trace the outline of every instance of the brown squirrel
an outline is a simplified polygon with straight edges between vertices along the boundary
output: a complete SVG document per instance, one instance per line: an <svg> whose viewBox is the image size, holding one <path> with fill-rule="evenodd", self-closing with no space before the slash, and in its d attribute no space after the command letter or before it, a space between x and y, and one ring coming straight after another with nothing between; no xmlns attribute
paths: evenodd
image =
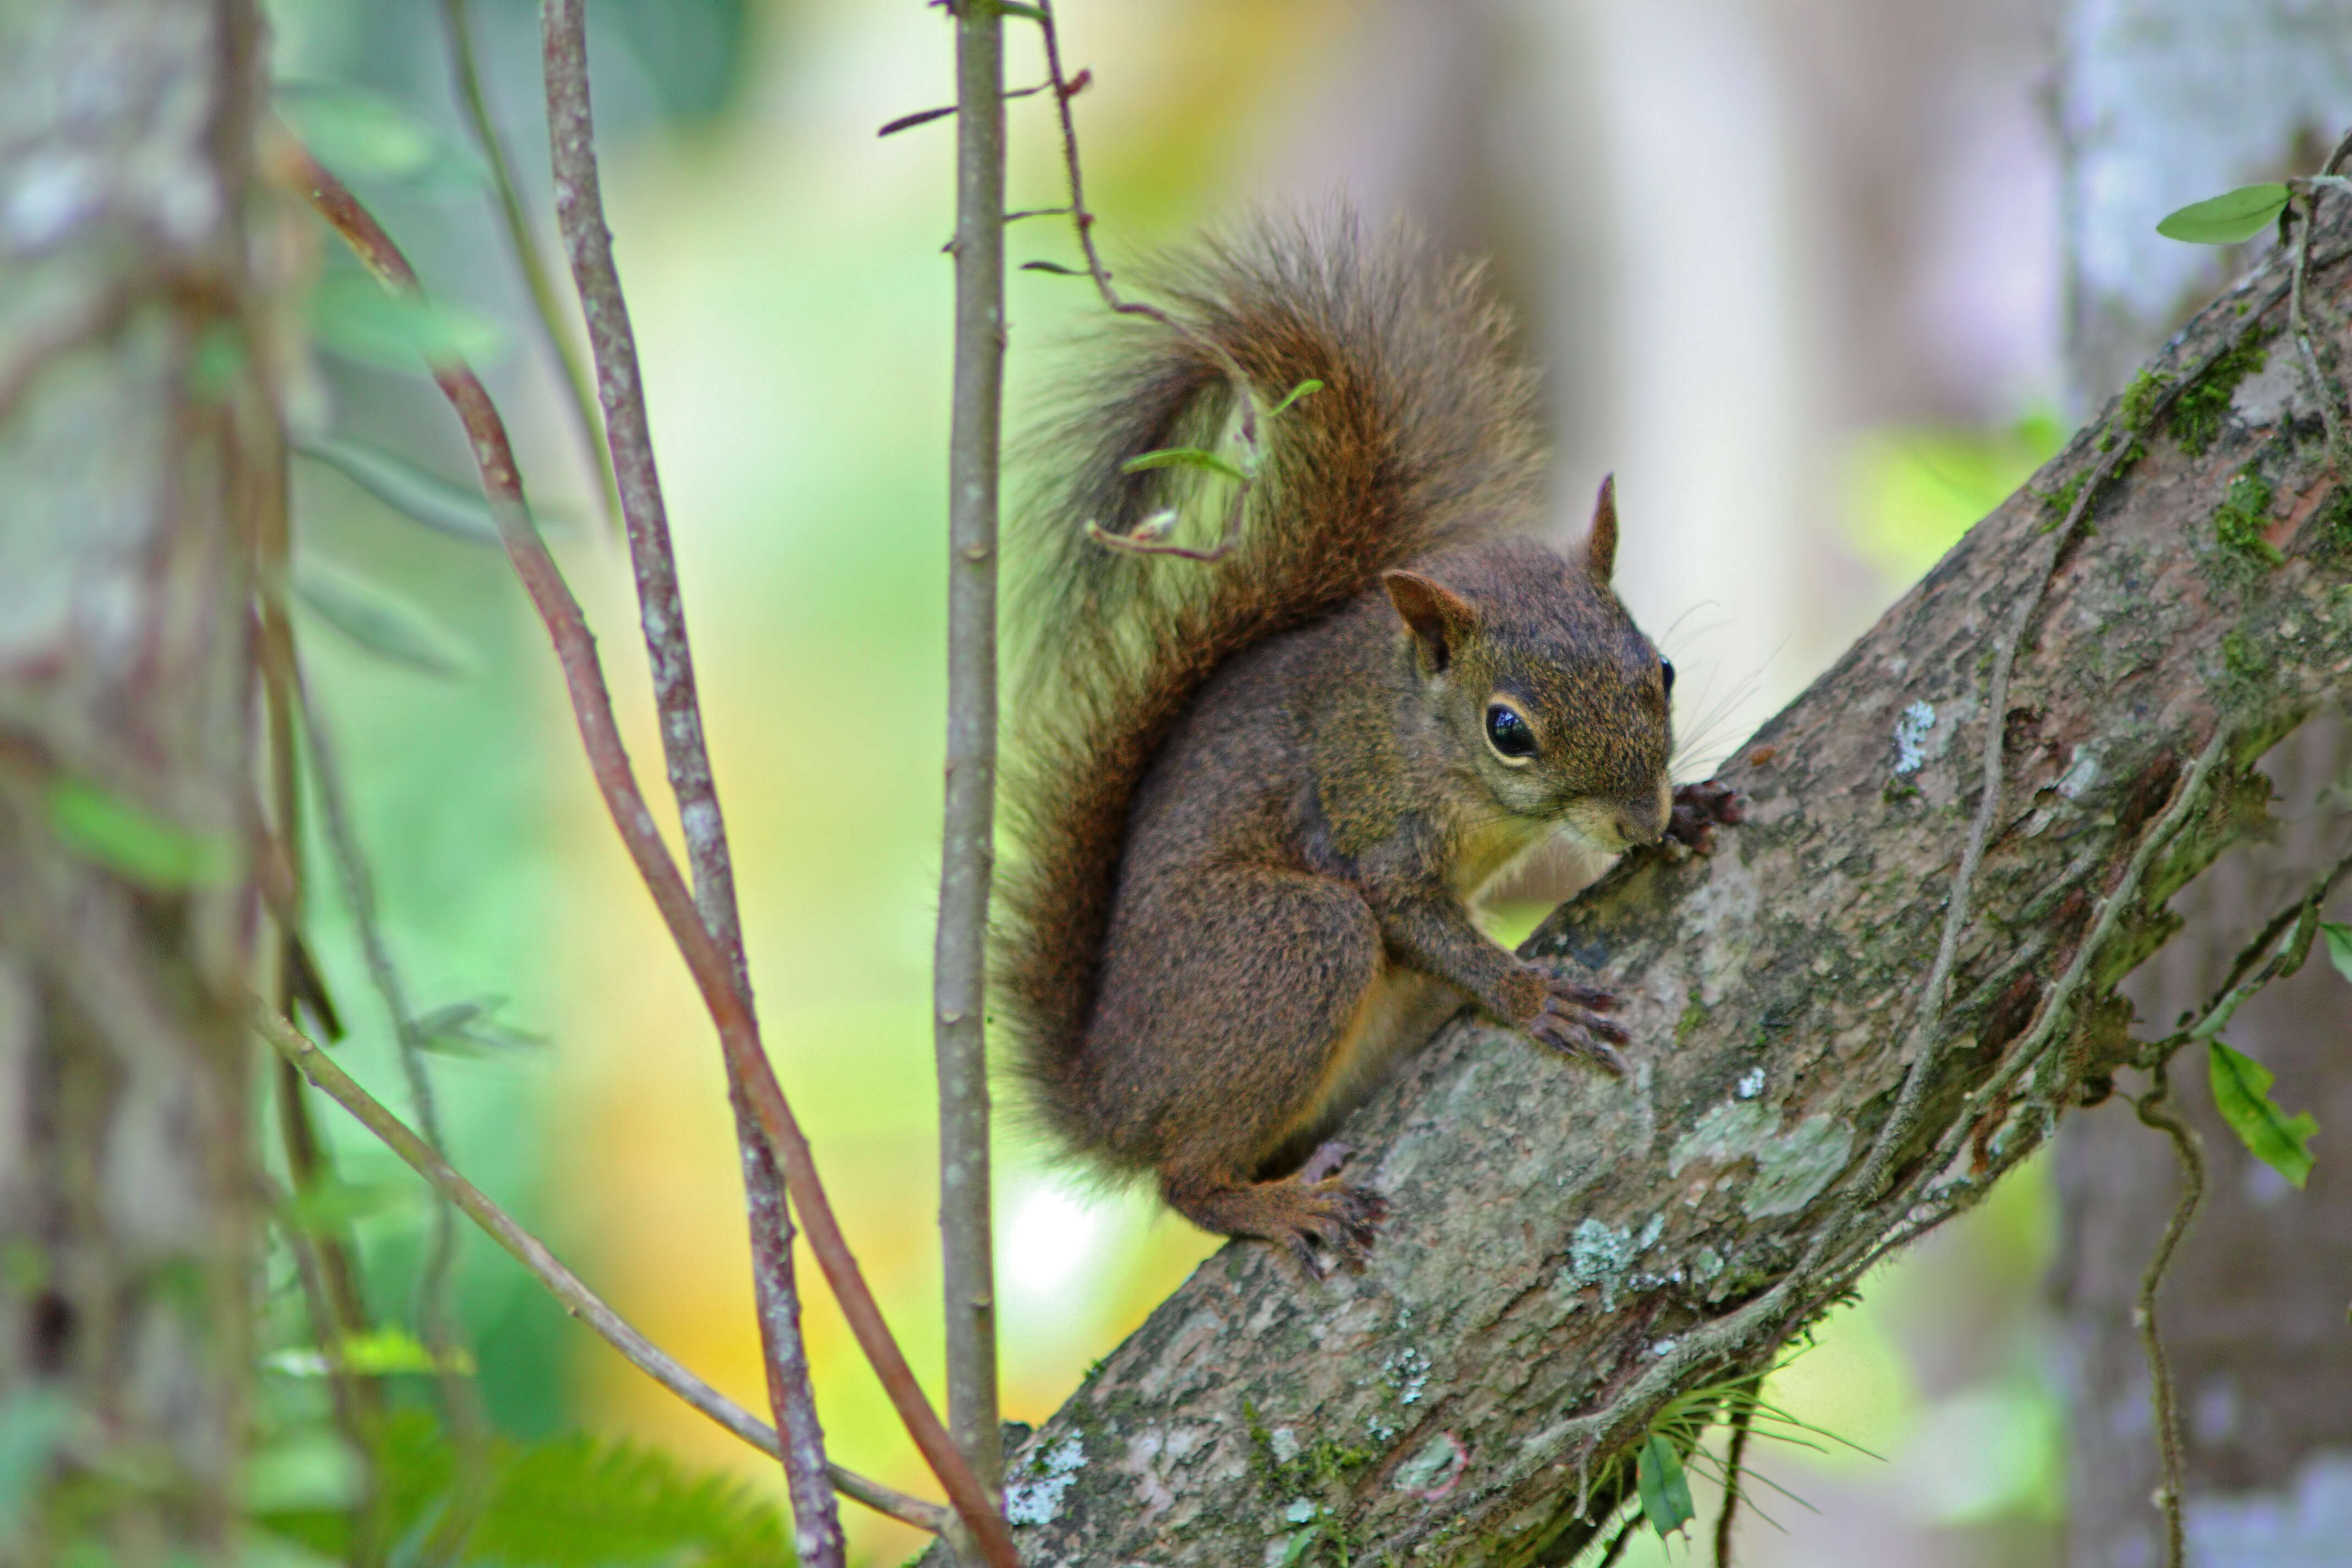
<svg viewBox="0 0 2352 1568"><path fill-rule="evenodd" d="M1076 386L1050 446L1055 491L1023 520L1020 678L1003 801L1024 852L1002 875L993 936L994 1005L1044 1120L1076 1152L1121 1173L1156 1172L1166 1202L1206 1230L1283 1243L1317 1279L1329 1258L1360 1271L1387 1201L1328 1174L1323 1135L1465 1003L1559 1050L1622 1071L1610 994L1514 956L1478 930L1471 908L1525 854L1561 831L1610 852L1727 818L1719 791L1677 805L1667 780L1673 672L1609 587L1617 536L1612 489L1605 483L1580 557L1567 560L1538 542L1541 446L1531 413L1533 377L1505 353L1506 319L1480 298L1476 268L1438 264L1411 237L1365 241L1343 220L1265 222L1158 269L1166 321L1118 320L1101 372ZM1147 541L1212 483L1192 468L1128 466L1143 453L1214 444L1237 418L1239 393L1225 362L1248 378L1262 426L1257 470L1234 551L1212 564L1107 549L1086 528ZM1270 407L1306 382L1323 384L1276 415Z"/></svg>

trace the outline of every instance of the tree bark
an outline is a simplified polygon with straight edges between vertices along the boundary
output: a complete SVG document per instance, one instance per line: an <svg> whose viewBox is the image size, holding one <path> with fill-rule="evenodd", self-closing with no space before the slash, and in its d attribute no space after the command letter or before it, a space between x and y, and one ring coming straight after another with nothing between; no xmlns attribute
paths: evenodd
<svg viewBox="0 0 2352 1568"><path fill-rule="evenodd" d="M0 1562L52 1563L84 1537L125 1564L226 1554L232 1546L255 1265L244 1007L255 915L247 854L251 794L251 521L267 504L278 440L247 304L244 233L250 154L263 79L258 20L247 0L26 0L0 9L0 1410L13 1450L75 1484L76 1533L36 1516L0 1546Z"/></svg>
<svg viewBox="0 0 2352 1568"><path fill-rule="evenodd" d="M2222 1037L2275 1071L2280 1102L2315 1114L2324 1136L2307 1188L2299 1194L2246 1152L2213 1110L2200 1051L2174 1076L2210 1166L2197 1217L2170 1267L2156 1314L2180 1399L2189 1555L2204 1568L2336 1558L2352 1537L2352 1339L2343 1317L2352 1292L2352 1164L2330 1135L2352 1124L2352 986L2317 962L2241 1010ZM2312 171L2352 111L2352 5L2252 3L2220 9L2192 0L2077 0L2069 6L2058 104L2069 171L2070 367L2079 395L2102 395L2169 332L2189 303L2211 287L2214 252L2166 241L2153 228L2166 210L2240 184ZM2147 1258L2174 1206L2179 1181L2173 1148L2119 1105L2069 1121L2056 1142L2063 1238L2051 1285L2063 1313L2070 1413L2068 1557L2074 1568L2137 1568L2158 1562L2161 1518L2148 1500L2163 1480L2150 1416L2150 1379L2133 1315ZM2125 988L2149 1030L2163 1030L2222 979L2233 954L2266 915L2352 839L2339 784L2352 759L2341 712L2327 712L2281 746L2265 765L2281 798L2277 836L2232 851L2171 902L2186 929Z"/></svg>
<svg viewBox="0 0 2352 1568"><path fill-rule="evenodd" d="M2172 934L2164 901L2229 845L2259 830L2270 789L2253 765L2352 672L2352 496L2326 469L2314 401L2289 351L2210 370L2232 343L2273 342L2286 319L2284 268L2276 261L2200 316L2157 364L2147 393L2189 393L2176 414L2113 408L1981 525L1723 772L1751 801L1745 825L1719 831L1712 855L1640 854L1547 921L1528 946L1615 989L1635 1042L1622 1082L1563 1064L1512 1033L1457 1019L1345 1129L1359 1175L1387 1194L1395 1210L1369 1273L1310 1288L1269 1248L1235 1244L1211 1260L1098 1369L1009 1468L1007 1500L1030 1563L1566 1563L1593 1542L1628 1481L1621 1459L1670 1396L1764 1364L1883 1251L1979 1196L2133 1052L2115 983ZM1988 729L1997 729L2004 785L1957 943L1949 1006L1923 1019L1922 999L1981 795ZM2273 489L2263 530L2284 563L2221 541L2214 511L2250 463ZM2347 223L2324 224L2311 295L2326 353L2341 342ZM1988 677L2005 631L2030 609L2007 701L1990 715ZM2063 521L2103 465L2118 469L2071 533ZM1904 1135L1876 1150L1925 1052Z"/></svg>

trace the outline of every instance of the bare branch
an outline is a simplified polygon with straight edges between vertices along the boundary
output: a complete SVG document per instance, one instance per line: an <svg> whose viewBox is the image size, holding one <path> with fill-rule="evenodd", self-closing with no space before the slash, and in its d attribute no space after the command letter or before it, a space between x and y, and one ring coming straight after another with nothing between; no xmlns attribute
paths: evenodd
<svg viewBox="0 0 2352 1568"><path fill-rule="evenodd" d="M1001 1491L1004 1457L999 1418L985 1018L986 947L992 871L997 734L997 586L1002 402L1005 345L1003 246L1005 169L1002 17L994 5L967 3L955 8L958 102L955 344L950 462L948 703L940 890L934 957L934 1034L940 1121L940 1201L949 1409L952 1434L985 1487Z"/></svg>
<svg viewBox="0 0 2352 1568"><path fill-rule="evenodd" d="M781 1457L776 1432L683 1367L632 1325L386 1107L375 1100L297 1027L257 1003L252 1010L252 1026L294 1069L353 1116L430 1184L439 1197L455 1205L543 1284L571 1315L583 1321L629 1362L726 1430L771 1457ZM834 1465L829 1475L839 1491L876 1510L936 1533L944 1524L947 1511Z"/></svg>
<svg viewBox="0 0 2352 1568"><path fill-rule="evenodd" d="M583 11L575 1L551 0L542 7L543 55L557 217L589 331L604 425L630 550L667 768L688 852L698 913L720 952L747 1020L755 1013L732 877L730 851L706 746L682 597L647 418L634 336L602 206L588 77ZM796 1554L812 1568L841 1568L846 1543L824 1478L825 1452L800 1324L800 1307L790 1244L791 1222L782 1173L766 1150L736 1074L730 1071L729 1094L746 1188L757 1312L772 1406L789 1442L782 1458L794 1512Z"/></svg>
<svg viewBox="0 0 2352 1568"><path fill-rule="evenodd" d="M1098 544L1131 554L1169 556L1202 563L1220 562L1236 547L1261 457L1258 406L1250 377L1220 342L1189 331L1180 321L1154 305L1125 299L1115 288L1093 234L1096 216L1086 205L1081 162L1070 100L1091 81L1090 70L1066 79L1060 55L1057 25L1049 0L1038 0L1035 16L1047 61L1047 79L1056 109L1070 198L1068 208L1088 275L1105 305L1115 313L1148 319L1176 334L1216 363L1233 386L1241 408L1237 436L1249 457L1236 486L1218 542L1204 550L1167 544L1156 539L1113 534L1089 522L1087 536Z"/></svg>
<svg viewBox="0 0 2352 1568"><path fill-rule="evenodd" d="M2175 1250L2193 1220L2204 1187L2204 1165L2199 1135L2168 1104L2168 1080L2164 1062L2154 1068L2152 1089L2135 1103L2140 1121L2167 1134L2176 1149L2181 1170L2180 1197L2144 1274L2134 1317L2150 1372L2155 1419L2165 1481L2157 1500L2166 1518L2166 1568L2183 1568L2186 1560L2183 1514L2184 1463L2174 1384L2156 1318L2157 1295Z"/></svg>
<svg viewBox="0 0 2352 1568"><path fill-rule="evenodd" d="M1018 1560L991 1504L924 1395L877 1305L833 1213L806 1142L778 1084L726 958L701 917L687 884L662 841L630 766L585 618L529 514L504 424L475 374L460 362L431 367L467 435L503 546L551 638L600 794L718 1029L731 1081L741 1086L803 1217L812 1246L856 1336L908 1430L962 1518L971 1523L993 1568L1018 1568ZM289 138L278 138L270 150L287 183L299 189L377 278L397 292L417 292L415 273L387 234L345 187Z"/></svg>
<svg viewBox="0 0 2352 1568"><path fill-rule="evenodd" d="M1517 1039L1473 1021L1451 1026L1343 1129L1394 1215L1368 1274L1302 1293L1266 1249L1240 1244L1206 1263L1027 1445L1022 1470L1084 1458L1020 1534L1032 1563L1253 1560L1273 1539L1286 1497L1252 1465L1249 1431L1334 1436L1355 1453L1339 1521L1365 1560L1474 1549L1495 1561L1570 1562L1604 1551L1619 1523L1580 1494L1676 1394L1756 1367L1874 1259L1981 1198L2083 1096L2141 1055L2116 983L2169 934L2168 897L2259 823L2269 790L2252 761L2317 708L2352 697L2352 624L2335 609L2352 563L2346 483L2316 434L2313 401L2231 398L2244 344L2289 331L2292 254L2284 250L2192 321L2135 386L1887 614L1849 656L1738 753L1723 775L1755 804L1709 856L1636 855L1542 926L1522 952L1571 963L1620 994L1638 1044L1627 1079L1602 1084L1546 1069ZM2352 214L2323 202L2305 273L2306 310L2323 363L2346 347ZM2265 552L2215 537L2213 499L2251 461L2276 492ZM2292 961L2312 918L2305 902L2277 917L2216 1002ZM1461 1486L1433 1503L1399 1483L1442 1438L1469 1452ZM2228 412L2191 444L2172 437L2179 394ZM1895 738L1933 729L1917 763ZM2006 690L1990 677L2013 647Z"/></svg>
<svg viewBox="0 0 2352 1568"><path fill-rule="evenodd" d="M503 142L489 110L476 58L468 0L442 0L442 13L458 101L475 142L488 164L492 184L492 203L532 302L543 342L556 363L570 395L566 406L580 438L589 452L595 485L613 527L620 528L621 515L610 453L584 370L567 331L568 324L528 214L524 210Z"/></svg>
<svg viewBox="0 0 2352 1568"><path fill-rule="evenodd" d="M308 744L314 791L336 877L357 934L365 966L392 1026L396 1050L417 1121L426 1142L446 1156L446 1146L425 1058L426 1043L383 932L372 872L358 837L334 745L297 671L295 688L300 727ZM459 1343L448 1304L449 1278L456 1253L455 1213L447 1200L436 1201L433 1237L417 1291L424 1336L440 1363L448 1363ZM478 1412L468 1394L448 1386L445 1377L444 1395L454 1428L479 1436Z"/></svg>

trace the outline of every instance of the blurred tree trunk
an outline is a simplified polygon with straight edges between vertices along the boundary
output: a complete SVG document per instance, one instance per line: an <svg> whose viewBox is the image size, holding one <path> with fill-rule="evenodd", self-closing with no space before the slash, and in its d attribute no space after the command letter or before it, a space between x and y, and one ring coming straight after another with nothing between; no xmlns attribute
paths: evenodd
<svg viewBox="0 0 2352 1568"><path fill-rule="evenodd" d="M2309 1186L2299 1194L2246 1152L2214 1113L2200 1052L2183 1058L2175 1079L2202 1138L2210 1173L2200 1214L2170 1271L2158 1310L2179 1394L2187 1457L2189 1552L2200 1567L2346 1561L2352 1535L2352 991L2322 958L2240 1011L2226 1038L2277 1073L2281 1104L2315 1112L2323 1131ZM2255 0L2071 0L2059 88L2068 196L2069 368L2081 405L2105 400L2222 279L2218 253L2161 239L2153 226L2170 208L2248 182L2313 171L2352 119L2352 5ZM2064 1124L2056 1157L2064 1235L2053 1288L2065 1314L2072 1415L2069 1563L2076 1568L2133 1568L2159 1561L2160 1522L2150 1495L2161 1482L2144 1357L2132 1316L2143 1269L2178 1196L2173 1151L2119 1100ZM2279 793L2275 837L2232 852L2171 901L2189 924L2126 988L2151 1035L2210 993L2263 917L2352 838L2342 786L2352 754L2340 717L2322 715L2280 747L2265 765Z"/></svg>
<svg viewBox="0 0 2352 1568"><path fill-rule="evenodd" d="M261 513L277 448L248 329L244 231L250 157L262 89L260 23L249 0L6 0L0 9L0 1433L31 1514L0 1520L0 1561L52 1563L83 1540L123 1565L226 1557L232 1545L255 1267L243 1010L256 910L247 865L251 674L249 521Z"/></svg>

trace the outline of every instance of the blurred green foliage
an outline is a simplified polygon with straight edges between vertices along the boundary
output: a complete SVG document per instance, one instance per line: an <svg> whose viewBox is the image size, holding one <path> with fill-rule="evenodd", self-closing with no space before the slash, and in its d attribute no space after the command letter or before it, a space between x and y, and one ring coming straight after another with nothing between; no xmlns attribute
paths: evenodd
<svg viewBox="0 0 2352 1568"><path fill-rule="evenodd" d="M1992 511L2059 450L2067 433L2053 416L2035 412L2001 429L1889 427L1864 433L1852 442L1846 466L1845 489L1847 536L1854 549L1890 583L1906 585L1922 574L1976 522Z"/></svg>

